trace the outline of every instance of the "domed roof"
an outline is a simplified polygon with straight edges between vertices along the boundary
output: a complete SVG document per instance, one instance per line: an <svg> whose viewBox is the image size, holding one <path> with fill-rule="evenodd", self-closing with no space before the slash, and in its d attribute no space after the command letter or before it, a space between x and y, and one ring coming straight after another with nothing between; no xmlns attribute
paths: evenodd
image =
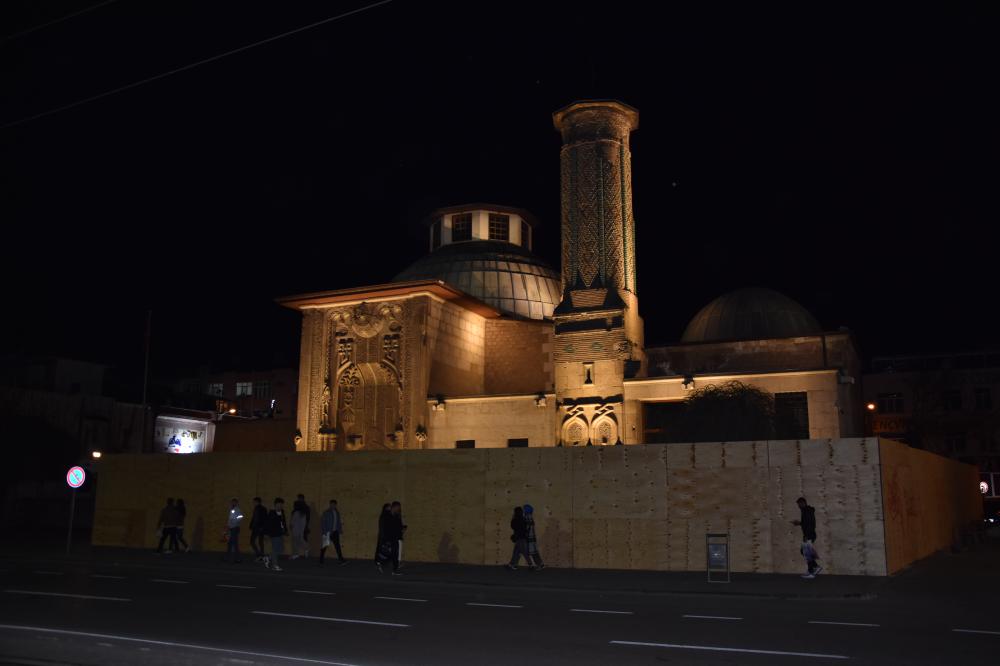
<svg viewBox="0 0 1000 666"><path fill-rule="evenodd" d="M395 277L393 281L405 281L423 279L438 279L497 308L507 314L534 319L550 318L555 307L561 299L561 279L559 274L525 248L504 241L474 240L444 245L418 260Z"/></svg>
<svg viewBox="0 0 1000 666"><path fill-rule="evenodd" d="M765 339L804 336L821 334L822 330L815 318L804 308L795 301L776 291L764 288L743 288L718 297L699 311L686 327L681 342L688 343Z"/></svg>

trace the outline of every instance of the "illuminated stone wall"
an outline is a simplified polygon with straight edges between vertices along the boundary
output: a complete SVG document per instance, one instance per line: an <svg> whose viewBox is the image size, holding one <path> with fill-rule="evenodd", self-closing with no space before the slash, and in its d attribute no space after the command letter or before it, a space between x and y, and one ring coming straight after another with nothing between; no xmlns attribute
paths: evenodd
<svg viewBox="0 0 1000 666"><path fill-rule="evenodd" d="M514 504L532 503L536 509L540 549L547 562L555 566L693 571L704 570L705 532L730 532L734 571L799 573L803 570L795 498L804 495L817 510L818 546L826 572L836 574L884 575L887 570L886 539L918 539L934 548L947 544L917 536L924 511L934 513L935 534L945 535L964 517L978 489L942 482L975 469L933 455L892 446L893 464L880 467L880 443L872 438L657 446L413 451L287 454L113 455L101 460L93 544L154 548L157 517L166 497L184 497L189 508L186 536L195 549L219 550L230 497L238 496L247 511L253 496L293 498L303 492L318 515L331 497L338 500L345 519L344 547L348 558L370 559L376 537L376 520L382 502L402 500L405 521L410 527L404 556L409 560L499 565L510 557L509 520ZM902 486L926 499L899 505L922 511L907 523L883 522L882 469L903 469L918 459L923 472ZM923 547L892 555L891 571L931 551Z"/></svg>
<svg viewBox="0 0 1000 666"><path fill-rule="evenodd" d="M494 319L486 321L485 348L485 393L489 395L499 394L534 393L551 391L553 387L552 343L553 331L551 323L515 320Z"/></svg>
<svg viewBox="0 0 1000 666"><path fill-rule="evenodd" d="M556 445L556 413L553 394L544 395L544 405L539 406L539 396L535 394L515 396L491 397L446 400L443 410L430 410L428 447L441 449L454 448L458 440L475 440L475 448L503 448L508 446L508 439L528 438L530 447L544 446L549 447Z"/></svg>

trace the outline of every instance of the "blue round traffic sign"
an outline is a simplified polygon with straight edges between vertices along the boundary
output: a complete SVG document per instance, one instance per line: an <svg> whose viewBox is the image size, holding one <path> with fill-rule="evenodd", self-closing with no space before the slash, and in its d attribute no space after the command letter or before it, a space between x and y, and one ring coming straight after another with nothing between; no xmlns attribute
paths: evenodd
<svg viewBox="0 0 1000 666"><path fill-rule="evenodd" d="M67 471L66 479L67 483L71 488L76 489L80 487L84 484L86 476L84 469L79 466L74 466Z"/></svg>

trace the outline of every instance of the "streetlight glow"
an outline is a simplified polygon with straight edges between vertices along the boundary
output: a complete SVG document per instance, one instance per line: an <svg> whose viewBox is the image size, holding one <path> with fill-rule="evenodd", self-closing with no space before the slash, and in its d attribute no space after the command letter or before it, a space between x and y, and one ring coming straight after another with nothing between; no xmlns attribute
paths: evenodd
<svg viewBox="0 0 1000 666"><path fill-rule="evenodd" d="M97 459L101 458L102 456L102 451L98 451L94 450L96 451L92 451L92 458Z"/></svg>
<svg viewBox="0 0 1000 666"><path fill-rule="evenodd" d="M876 407L877 406L873 403L869 402L866 406L869 411L875 411Z"/></svg>

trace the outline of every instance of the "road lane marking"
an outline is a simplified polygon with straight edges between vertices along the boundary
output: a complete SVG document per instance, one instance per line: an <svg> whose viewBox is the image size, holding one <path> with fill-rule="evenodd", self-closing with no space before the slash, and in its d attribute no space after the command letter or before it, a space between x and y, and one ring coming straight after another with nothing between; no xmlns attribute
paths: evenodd
<svg viewBox="0 0 1000 666"><path fill-rule="evenodd" d="M256 589L256 586L239 585L227 584L216 584L216 587L224 588L239 589Z"/></svg>
<svg viewBox="0 0 1000 666"><path fill-rule="evenodd" d="M334 592L320 591L308 590L293 590L294 593L307 594L333 596L337 594Z"/></svg>
<svg viewBox="0 0 1000 666"><path fill-rule="evenodd" d="M133 601L127 598L87 595L64 593L46 592L38 591L7 589L5 593L26 595L60 597L81 599L127 602Z"/></svg>
<svg viewBox="0 0 1000 666"><path fill-rule="evenodd" d="M46 575L59 576L64 575L63 572L56 571L40 570L36 570L31 573L38 575Z"/></svg>
<svg viewBox="0 0 1000 666"><path fill-rule="evenodd" d="M408 628L411 626L406 624L352 619L293 614L263 611L251 611L252 614L268 616L284 617L296 619L308 619L353 624L370 625L403 628Z"/></svg>
<svg viewBox="0 0 1000 666"><path fill-rule="evenodd" d="M164 579L150 579L150 582L168 584L188 584L189 581L180 580Z"/></svg>
<svg viewBox="0 0 1000 666"><path fill-rule="evenodd" d="M809 621L808 624L827 625L847 626L866 627L880 627L880 624L866 623L843 622L835 621Z"/></svg>
<svg viewBox="0 0 1000 666"><path fill-rule="evenodd" d="M618 611L610 610L588 609L580 609L574 608L569 610L572 612L586 613L609 614L613 614L630 615L635 614L631 611Z"/></svg>
<svg viewBox="0 0 1000 666"><path fill-rule="evenodd" d="M505 608L511 608L520 609L524 607L521 605L499 604L469 602L465 605L470 606L486 607Z"/></svg>
<svg viewBox="0 0 1000 666"><path fill-rule="evenodd" d="M963 633L981 634L994 635L1000 635L1000 631L977 630L965 629L953 629L952 632Z"/></svg>
<svg viewBox="0 0 1000 666"><path fill-rule="evenodd" d="M318 664L325 666L358 666L354 664L273 654L228 649L202 645L181 643L113 635L28 626L0 624L0 630L15 630L94 638L106 639L170 647L203 650L213 652L282 660L301 663ZM139 650L148 651L147 647Z"/></svg>
<svg viewBox="0 0 1000 666"><path fill-rule="evenodd" d="M739 648L729 648L713 646L641 642L612 640L609 644L628 646L655 647L692 650L726 652L761 654L780 656L793 656L838 659L851 659L847 656L839 655L783 651Z"/></svg>
<svg viewBox="0 0 1000 666"><path fill-rule="evenodd" d="M114 575L98 574L91 574L91 578L104 579L114 579L118 580L125 579L125 576Z"/></svg>
<svg viewBox="0 0 1000 666"><path fill-rule="evenodd" d="M706 619L725 620L738 621L744 619L741 617L719 616L697 615L692 615L686 614L681 617L693 619Z"/></svg>
<svg viewBox="0 0 1000 666"><path fill-rule="evenodd" d="M385 596L377 596L373 599L387 600L391 600L411 602L427 602L427 599L405 598Z"/></svg>

